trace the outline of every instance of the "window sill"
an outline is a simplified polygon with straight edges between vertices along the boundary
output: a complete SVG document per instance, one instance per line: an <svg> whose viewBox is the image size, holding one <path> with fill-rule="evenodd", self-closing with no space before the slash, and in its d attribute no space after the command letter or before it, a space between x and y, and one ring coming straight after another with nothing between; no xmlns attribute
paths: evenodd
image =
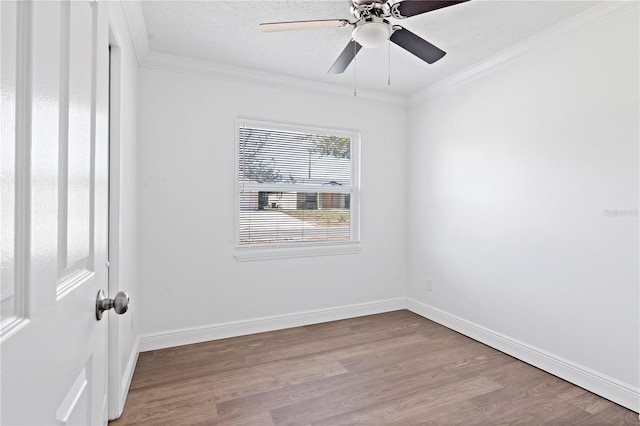
<svg viewBox="0 0 640 426"><path fill-rule="evenodd" d="M282 259L304 257L312 257L330 255L356 254L361 251L361 247L360 243L345 244L325 246L321 245L317 246L270 247L237 247L233 256L240 262L248 261Z"/></svg>

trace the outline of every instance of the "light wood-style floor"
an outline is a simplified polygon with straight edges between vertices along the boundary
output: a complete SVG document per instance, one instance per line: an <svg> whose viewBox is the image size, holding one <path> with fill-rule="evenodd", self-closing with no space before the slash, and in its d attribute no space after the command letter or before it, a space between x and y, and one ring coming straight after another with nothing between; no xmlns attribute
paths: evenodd
<svg viewBox="0 0 640 426"><path fill-rule="evenodd" d="M110 426L163 424L172 425L383 425L452 424L475 425L639 425L638 414L631 411L408 311L398 311L383 314L141 353L123 415Z"/></svg>

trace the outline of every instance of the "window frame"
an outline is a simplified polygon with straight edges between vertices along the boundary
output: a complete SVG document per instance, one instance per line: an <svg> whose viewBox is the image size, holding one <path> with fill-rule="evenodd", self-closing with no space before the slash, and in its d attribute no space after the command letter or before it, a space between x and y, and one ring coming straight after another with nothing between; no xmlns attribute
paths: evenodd
<svg viewBox="0 0 640 426"><path fill-rule="evenodd" d="M360 146L361 134L358 130L336 128L312 125L296 124L241 116L237 116L235 121L234 140L235 161L233 170L235 191L234 196L234 256L238 261L272 259L326 255L349 254L357 253L361 250L360 241ZM350 151L351 173L351 185L346 192L343 186L337 186L278 183L244 183L239 180L240 158L240 129L253 127L281 131L349 137L351 141ZM330 192L341 193L348 192L350 200L350 241L313 241L303 242L240 244L240 215L241 194L248 189L257 192L303 192L311 192L326 193Z"/></svg>

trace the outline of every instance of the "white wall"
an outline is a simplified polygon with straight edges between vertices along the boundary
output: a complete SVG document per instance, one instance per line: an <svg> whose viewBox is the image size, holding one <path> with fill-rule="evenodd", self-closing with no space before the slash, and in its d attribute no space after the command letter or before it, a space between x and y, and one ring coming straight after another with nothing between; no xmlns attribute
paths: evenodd
<svg viewBox="0 0 640 426"><path fill-rule="evenodd" d="M116 217L112 219L111 224L116 226L111 231L116 233L117 247L111 247L110 292L112 297L119 290L127 291L131 299L130 311L121 316L110 315L110 352L118 357L110 357L110 398L109 417L113 418L120 415L138 354L139 314L140 299L138 288L138 214L137 191L137 123L139 70L131 40L125 15L120 2L108 2L110 24L119 58L119 99L120 113L118 117L112 117L112 121L117 123L111 134L111 148L116 170L112 170L111 182L112 188L116 187L120 198L112 201L112 211ZM112 332L114 325L118 328L116 333Z"/></svg>
<svg viewBox="0 0 640 426"><path fill-rule="evenodd" d="M265 317L284 316L306 311L333 309L340 306L369 303L404 297L406 277L406 143L408 139L406 107L281 89L215 78L210 76L147 68L142 68L140 78L140 149L137 160L139 168L140 316L142 334L147 335L170 334L174 330L207 327ZM269 120L358 130L362 131L361 228L362 251L357 254L243 262L234 259L234 126L237 115Z"/></svg>
<svg viewBox="0 0 640 426"><path fill-rule="evenodd" d="M461 85L423 99L410 113L409 186L409 269L408 296L427 311L512 340L570 366L637 394L639 382L639 308L638 190L639 163L638 8L629 13L590 28L510 64ZM608 211L618 209L632 216L608 217ZM433 291L424 291L426 277L433 278ZM627 404L638 410L637 399Z"/></svg>
<svg viewBox="0 0 640 426"><path fill-rule="evenodd" d="M407 296L409 307L487 342L553 372L637 410L639 342L638 267L638 23L636 10L591 27L569 22L570 31L548 32L544 48L468 79L414 96L411 110L392 105L253 84L199 73L186 73L179 57L168 62L144 59L137 92L139 150L127 154L138 167L136 189L129 189L129 206L138 208L135 254L140 287L134 305L139 315L142 350L216 337L209 330L223 330L216 336L255 331L255 323L286 327L288 318L304 312L354 312L339 307L362 305L390 306ZM237 115L295 123L362 130L362 250L359 254L245 262L234 259L234 120ZM425 291L425 278L433 278L433 291ZM628 216L611 217L616 210Z"/></svg>

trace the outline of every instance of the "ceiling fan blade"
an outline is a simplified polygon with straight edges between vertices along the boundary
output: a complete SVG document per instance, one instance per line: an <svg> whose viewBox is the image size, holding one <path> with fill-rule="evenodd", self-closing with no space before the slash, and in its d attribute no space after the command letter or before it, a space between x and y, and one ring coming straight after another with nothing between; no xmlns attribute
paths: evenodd
<svg viewBox="0 0 640 426"><path fill-rule="evenodd" d="M442 58L447 53L411 32L401 27L394 27L395 30L389 40L428 63L431 64Z"/></svg>
<svg viewBox="0 0 640 426"><path fill-rule="evenodd" d="M404 18L413 16L439 9L463 3L470 0L446 1L422 0L407 0L394 4L392 7L393 16L397 18Z"/></svg>
<svg viewBox="0 0 640 426"><path fill-rule="evenodd" d="M264 23L260 24L260 29L264 32L272 32L298 30L321 29L326 29L341 28L351 24L349 21L344 19L333 19L331 20L320 20L298 21L286 22Z"/></svg>
<svg viewBox="0 0 640 426"><path fill-rule="evenodd" d="M340 74L344 72L360 50L362 46L354 40L351 40L344 49L332 66L328 72L330 74Z"/></svg>

